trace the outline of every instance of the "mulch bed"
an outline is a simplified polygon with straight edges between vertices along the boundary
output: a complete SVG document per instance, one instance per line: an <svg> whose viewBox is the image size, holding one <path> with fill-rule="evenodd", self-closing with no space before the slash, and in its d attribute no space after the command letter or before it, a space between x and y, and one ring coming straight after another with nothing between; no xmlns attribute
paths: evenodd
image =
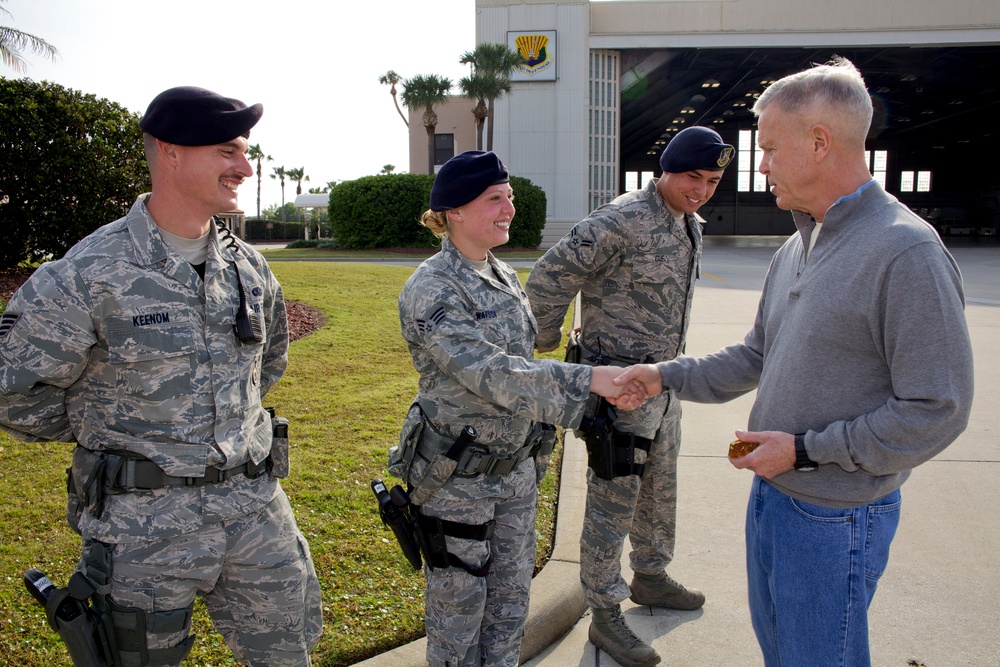
<svg viewBox="0 0 1000 667"><path fill-rule="evenodd" d="M323 326L325 318L321 311L310 306L294 301L287 301L286 306L290 340L294 341L309 335ZM32 273L27 271L0 274L0 301L7 302L13 294Z"/></svg>
<svg viewBox="0 0 1000 667"><path fill-rule="evenodd" d="M315 308L295 301L286 301L286 307L290 341L294 341L309 335L322 327L325 322L325 317L322 312Z"/></svg>

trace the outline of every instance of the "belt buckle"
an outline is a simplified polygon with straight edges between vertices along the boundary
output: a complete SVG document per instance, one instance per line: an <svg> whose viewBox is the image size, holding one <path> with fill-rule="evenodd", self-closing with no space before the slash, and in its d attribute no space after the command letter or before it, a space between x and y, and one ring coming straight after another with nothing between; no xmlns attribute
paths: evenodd
<svg viewBox="0 0 1000 667"><path fill-rule="evenodd" d="M485 471L480 469L482 466L483 459L489 457L488 450L484 447L476 444L472 444L465 447L456 466L454 474L463 477L472 477ZM492 462L489 462L486 467L490 466Z"/></svg>
<svg viewBox="0 0 1000 667"><path fill-rule="evenodd" d="M505 475L512 471L520 462L519 458L515 455L504 458L494 458L488 467L488 470L486 474L495 475Z"/></svg>
<svg viewBox="0 0 1000 667"><path fill-rule="evenodd" d="M261 476L268 468L268 463L270 460L270 456L258 464L253 462L252 460L248 460L246 464L245 476L249 479L255 479Z"/></svg>

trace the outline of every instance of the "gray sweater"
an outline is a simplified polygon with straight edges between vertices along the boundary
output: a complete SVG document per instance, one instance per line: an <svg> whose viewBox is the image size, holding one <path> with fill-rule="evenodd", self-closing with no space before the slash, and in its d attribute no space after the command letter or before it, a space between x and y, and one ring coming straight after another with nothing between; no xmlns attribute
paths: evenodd
<svg viewBox="0 0 1000 667"><path fill-rule="evenodd" d="M798 231L777 252L767 273L755 323L743 341L703 358L682 357L660 365L664 386L674 389L681 399L707 403L727 401L758 388L749 419L748 430L804 433L808 456L821 465L815 472L786 472L769 481L790 496L818 505L844 508L866 504L900 487L912 469L945 449L966 427L973 397L973 358L964 312L964 299L959 269L934 230L872 180L852 195L839 199L828 211L820 234L807 262L804 255L814 223L808 214L793 213Z"/></svg>

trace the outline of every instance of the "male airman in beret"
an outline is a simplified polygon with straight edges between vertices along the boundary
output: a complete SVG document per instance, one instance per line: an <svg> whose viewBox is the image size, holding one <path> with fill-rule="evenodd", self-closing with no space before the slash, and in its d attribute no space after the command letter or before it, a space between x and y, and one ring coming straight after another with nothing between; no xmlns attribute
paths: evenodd
<svg viewBox="0 0 1000 667"><path fill-rule="evenodd" d="M260 400L281 377L287 365L288 331L282 290L262 256L212 218L237 204L237 187L253 172L246 157L249 133L263 110L200 88L180 86L157 95L140 121L153 190L140 196L126 216L86 236L61 259L42 265L10 300L0 335L0 428L25 441L74 442L69 518L83 539L83 555L69 590L109 612L117 642L117 658L105 657L108 665L178 665L192 648L191 609L196 596L201 595L216 627L241 663L263 667L307 665L322 628L320 592L310 554L277 478L287 470L287 443Z"/></svg>
<svg viewBox="0 0 1000 667"><path fill-rule="evenodd" d="M573 334L581 364L625 366L646 361L672 359L683 350L702 249L702 220L696 213L713 195L734 152L713 129L694 126L681 131L669 142L659 161L664 173L642 189L622 195L591 213L536 263L525 286L538 324L536 348L544 352L559 346L568 305L582 291L581 331ZM613 456L601 456L589 446L588 495L581 544L581 581L587 604L594 610L589 639L623 665L655 665L661 661L655 650L632 632L621 615L620 604L627 597L639 604L685 610L700 608L705 596L674 581L664 570L673 558L676 527L676 466L680 437L680 404L666 391L631 412L618 412L611 435ZM621 576L621 555L626 535L630 537L633 580L629 586ZM599 423L613 417L594 396L587 412Z"/></svg>

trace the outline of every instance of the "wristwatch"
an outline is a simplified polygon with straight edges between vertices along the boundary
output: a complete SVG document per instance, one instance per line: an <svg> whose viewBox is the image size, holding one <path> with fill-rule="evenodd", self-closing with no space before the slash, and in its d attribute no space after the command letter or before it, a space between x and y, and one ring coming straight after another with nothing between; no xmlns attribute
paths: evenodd
<svg viewBox="0 0 1000 667"><path fill-rule="evenodd" d="M794 465L795 470L801 472L815 471L819 466L807 456L804 439L805 433L794 435L794 442L796 459Z"/></svg>

